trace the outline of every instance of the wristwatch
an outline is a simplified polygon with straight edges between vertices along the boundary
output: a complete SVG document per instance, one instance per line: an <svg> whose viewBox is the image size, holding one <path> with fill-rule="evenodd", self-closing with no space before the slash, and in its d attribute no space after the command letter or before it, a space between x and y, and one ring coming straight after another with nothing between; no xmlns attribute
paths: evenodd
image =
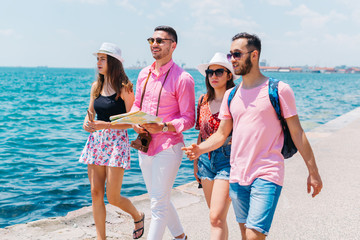
<svg viewBox="0 0 360 240"><path fill-rule="evenodd" d="M162 129L162 132L167 132L168 130L168 126L165 122L163 123L164 125Z"/></svg>

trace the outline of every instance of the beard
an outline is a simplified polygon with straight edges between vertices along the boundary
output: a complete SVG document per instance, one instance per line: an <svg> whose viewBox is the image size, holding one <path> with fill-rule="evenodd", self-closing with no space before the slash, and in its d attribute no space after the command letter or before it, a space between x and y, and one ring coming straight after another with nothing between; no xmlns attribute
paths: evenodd
<svg viewBox="0 0 360 240"><path fill-rule="evenodd" d="M168 54L169 56L171 46L167 47L169 48L165 47L159 48L160 51L152 54L154 59L157 60L161 59L167 56Z"/></svg>
<svg viewBox="0 0 360 240"><path fill-rule="evenodd" d="M245 64L238 69L234 69L236 75L240 75L242 76L248 74L251 70L253 66L251 61L250 58L250 54L246 60L245 59Z"/></svg>

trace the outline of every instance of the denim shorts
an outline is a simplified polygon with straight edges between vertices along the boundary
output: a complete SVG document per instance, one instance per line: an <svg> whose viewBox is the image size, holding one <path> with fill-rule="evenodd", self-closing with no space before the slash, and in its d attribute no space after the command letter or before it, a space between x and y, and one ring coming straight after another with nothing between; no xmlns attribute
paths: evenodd
<svg viewBox="0 0 360 240"><path fill-rule="evenodd" d="M253 181L251 185L246 186L242 186L237 183L230 183L230 190L229 190L237 222L241 223L245 223L245 228L253 229L263 234L268 235L273 218L276 207L282 188L282 187L276 184L269 181L258 178Z"/></svg>
<svg viewBox="0 0 360 240"><path fill-rule="evenodd" d="M197 174L200 179L206 179L210 180L219 179L229 180L230 170L230 160L231 144L218 148L210 153L210 158L208 153L200 155L198 162L198 170Z"/></svg>

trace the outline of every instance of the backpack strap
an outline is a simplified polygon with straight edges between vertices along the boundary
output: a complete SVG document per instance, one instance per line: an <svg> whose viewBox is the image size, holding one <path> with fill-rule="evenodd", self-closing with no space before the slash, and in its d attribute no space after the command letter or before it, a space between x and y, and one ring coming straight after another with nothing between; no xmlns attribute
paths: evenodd
<svg viewBox="0 0 360 240"><path fill-rule="evenodd" d="M205 94L202 94L200 97L199 102L198 100L197 110L197 114L199 118L200 110L200 106L202 105L204 97L205 97ZM197 120L198 122L198 119Z"/></svg>
<svg viewBox="0 0 360 240"><path fill-rule="evenodd" d="M284 143L281 152L285 159L292 157L297 151L297 149L291 137L291 134L288 127L286 120L282 117L278 92L278 86L279 80L271 78L269 78L269 96L271 103L275 110L278 118L280 121L282 128L284 136Z"/></svg>
<svg viewBox="0 0 360 240"><path fill-rule="evenodd" d="M235 86L230 93L228 97L228 102L227 100L229 111L230 113L230 104L234 97L236 93L236 92L238 89L240 85L241 84L239 84Z"/></svg>
<svg viewBox="0 0 360 240"><path fill-rule="evenodd" d="M241 84L239 84L235 86L231 91L228 97L227 104L228 104L228 108L231 116L230 108L230 104L234 97L240 85ZM232 137L233 130L232 129L224 144L222 145L225 146L231 141Z"/></svg>
<svg viewBox="0 0 360 240"><path fill-rule="evenodd" d="M278 118L280 120L282 119L281 112L280 104L279 100L278 91L278 86L279 80L271 78L269 78L269 85L268 89L269 93L269 96L271 103L275 110Z"/></svg>
<svg viewBox="0 0 360 240"><path fill-rule="evenodd" d="M199 102L199 106L200 105L204 102L203 101L205 94L203 94L202 93L201 98Z"/></svg>
<svg viewBox="0 0 360 240"><path fill-rule="evenodd" d="M203 102L205 95L206 94L202 94L199 99L198 102L197 109L197 113L196 124L195 122L196 126L198 126L199 122L200 114L200 108ZM202 137L201 140L202 142Z"/></svg>

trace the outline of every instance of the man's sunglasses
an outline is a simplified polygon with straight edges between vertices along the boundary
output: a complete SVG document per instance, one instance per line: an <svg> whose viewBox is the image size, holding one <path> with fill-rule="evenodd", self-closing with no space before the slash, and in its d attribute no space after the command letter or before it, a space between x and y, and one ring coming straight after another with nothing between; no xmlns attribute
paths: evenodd
<svg viewBox="0 0 360 240"><path fill-rule="evenodd" d="M228 61L231 61L231 57L232 57L237 60L241 58L244 54L250 53L256 50L251 50L253 51L245 52L246 53L238 52L229 52L231 53L227 54L227 57Z"/></svg>
<svg viewBox="0 0 360 240"><path fill-rule="evenodd" d="M156 38L151 38L153 37L147 39L147 41L148 41L150 45L154 44L155 41L157 44L162 44L165 40L169 40L174 42L174 40L170 39Z"/></svg>
<svg viewBox="0 0 360 240"><path fill-rule="evenodd" d="M225 71L229 73L229 71L222 68L220 68L215 70L209 69L205 70L205 72L208 77L213 77L211 76L215 73L216 76L218 77L222 77L222 76Z"/></svg>

